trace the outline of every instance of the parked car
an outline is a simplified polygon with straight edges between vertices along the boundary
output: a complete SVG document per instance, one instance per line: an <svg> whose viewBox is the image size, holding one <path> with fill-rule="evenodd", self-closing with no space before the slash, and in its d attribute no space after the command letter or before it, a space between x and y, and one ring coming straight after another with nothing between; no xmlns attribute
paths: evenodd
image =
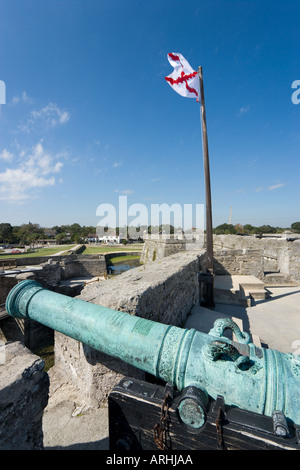
<svg viewBox="0 0 300 470"><path fill-rule="evenodd" d="M21 251L16 249L14 250L12 250L11 253L21 253Z"/></svg>

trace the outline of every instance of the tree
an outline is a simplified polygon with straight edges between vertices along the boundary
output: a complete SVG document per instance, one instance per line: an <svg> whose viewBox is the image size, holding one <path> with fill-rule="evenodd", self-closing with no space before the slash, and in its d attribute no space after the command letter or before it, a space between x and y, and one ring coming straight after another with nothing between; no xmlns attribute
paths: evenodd
<svg viewBox="0 0 300 470"><path fill-rule="evenodd" d="M236 233L241 234L245 233L244 230L244 229L243 225L242 225L238 223L238 225L237 223L234 227L236 231Z"/></svg>
<svg viewBox="0 0 300 470"><path fill-rule="evenodd" d="M76 223L75 223L71 225L70 226L70 231L71 235L80 234L81 230L81 228L80 224Z"/></svg>
<svg viewBox="0 0 300 470"><path fill-rule="evenodd" d="M80 234L78 233L74 233L71 237L71 242L72 240L75 244L79 244L81 242L82 238Z"/></svg>
<svg viewBox="0 0 300 470"><path fill-rule="evenodd" d="M266 233L276 233L277 229L276 228L269 225L264 225L257 227L257 233L261 233L259 234Z"/></svg>
<svg viewBox="0 0 300 470"><path fill-rule="evenodd" d="M243 226L244 232L245 233L252 234L256 233L256 227L251 225L252 224L246 224Z"/></svg>
<svg viewBox="0 0 300 470"><path fill-rule="evenodd" d="M300 233L300 222L296 222L291 224L291 229L297 233Z"/></svg>
<svg viewBox="0 0 300 470"><path fill-rule="evenodd" d="M34 247L36 243L40 237L41 236L37 233L29 233L27 237L27 242L30 246L30 248L33 252L34 251Z"/></svg>
<svg viewBox="0 0 300 470"><path fill-rule="evenodd" d="M0 242L3 243L10 243L13 235L13 228L10 223L0 223Z"/></svg>
<svg viewBox="0 0 300 470"><path fill-rule="evenodd" d="M21 244L26 244L30 245L31 248L34 249L34 245L39 238L43 238L44 236L44 232L42 228L41 228L39 224L32 224L30 221L28 224L24 224L20 226L17 232L17 235Z"/></svg>
<svg viewBox="0 0 300 470"><path fill-rule="evenodd" d="M52 230L56 231L56 234L63 233L63 229L59 226L54 226L53 225Z"/></svg>
<svg viewBox="0 0 300 470"><path fill-rule="evenodd" d="M221 234L236 234L236 230L234 226L231 224L224 223L218 226L214 229L214 233L218 235Z"/></svg>
<svg viewBox="0 0 300 470"><path fill-rule="evenodd" d="M65 241L66 237L66 233L64 232L59 232L61 233L57 233L57 235L55 237L56 243L59 244L63 243Z"/></svg>

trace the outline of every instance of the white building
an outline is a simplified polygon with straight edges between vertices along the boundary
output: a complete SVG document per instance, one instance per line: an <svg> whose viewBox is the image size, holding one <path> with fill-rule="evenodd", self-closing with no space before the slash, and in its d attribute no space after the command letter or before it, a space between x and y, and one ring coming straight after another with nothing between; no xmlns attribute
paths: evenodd
<svg viewBox="0 0 300 470"><path fill-rule="evenodd" d="M121 243L123 238L119 236L107 235L106 236L100 237L98 237L98 242L106 243L110 243L119 244Z"/></svg>

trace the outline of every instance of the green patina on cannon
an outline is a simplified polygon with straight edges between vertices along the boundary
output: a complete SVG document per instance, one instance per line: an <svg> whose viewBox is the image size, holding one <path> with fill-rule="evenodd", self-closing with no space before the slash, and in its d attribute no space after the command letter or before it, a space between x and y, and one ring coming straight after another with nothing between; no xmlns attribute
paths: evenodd
<svg viewBox="0 0 300 470"><path fill-rule="evenodd" d="M45 289L35 281L27 280L19 283L10 292L6 301L6 311L15 318L29 318L47 326L107 354L118 358L173 385L179 391L185 391L177 409L181 418L186 424L198 429L205 423L207 402L210 398L216 399L219 395L223 396L225 404L270 417L282 412L287 420L296 425L300 425L300 358L292 353L287 354L271 349L259 348L250 342L249 334L241 331L231 319L220 319L216 321L212 330L207 334L191 329L186 329L159 323L53 292ZM228 327L235 333L237 341L232 341L223 335ZM279 421L277 433L285 433L284 425Z"/></svg>

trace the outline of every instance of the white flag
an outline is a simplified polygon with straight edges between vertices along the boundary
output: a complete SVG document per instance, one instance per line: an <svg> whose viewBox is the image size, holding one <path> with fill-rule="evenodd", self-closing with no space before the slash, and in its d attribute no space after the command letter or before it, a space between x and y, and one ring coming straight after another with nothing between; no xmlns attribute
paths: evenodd
<svg viewBox="0 0 300 470"><path fill-rule="evenodd" d="M192 68L182 55L178 53L168 53L168 59L174 70L169 76L165 77L166 80L174 90L182 96L192 98L196 98L199 103L200 89L200 84L198 72L194 71Z"/></svg>

